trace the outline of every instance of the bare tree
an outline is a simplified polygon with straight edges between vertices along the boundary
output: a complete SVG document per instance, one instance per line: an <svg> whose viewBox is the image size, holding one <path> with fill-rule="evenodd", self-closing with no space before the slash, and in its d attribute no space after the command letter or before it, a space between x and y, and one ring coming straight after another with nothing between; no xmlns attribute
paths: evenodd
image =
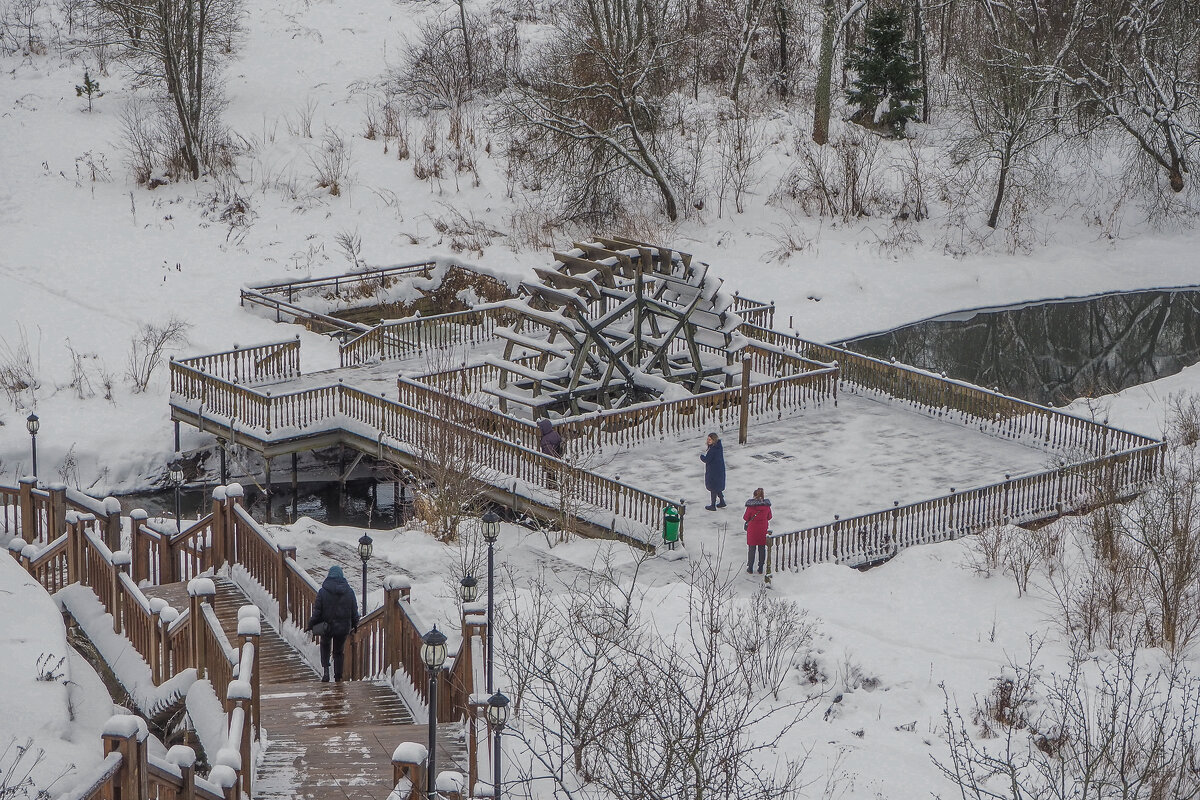
<svg viewBox="0 0 1200 800"><path fill-rule="evenodd" d="M95 46L115 46L139 81L162 90L174 113L180 158L185 171L194 179L199 178L202 166L206 164L215 127L214 116L220 109L218 76L220 61L232 53L239 30L241 10L237 0L94 0L101 19Z"/></svg>
<svg viewBox="0 0 1200 800"><path fill-rule="evenodd" d="M149 323L141 324L136 334L132 337L127 369L127 375L136 394L145 391L154 372L161 363L165 353L186 344L189 325L173 316L163 324Z"/></svg>
<svg viewBox="0 0 1200 800"><path fill-rule="evenodd" d="M680 35L669 0L568 0L552 36L531 61L530 68L513 77L513 88L503 96L503 123L514 133L519 145L509 155L524 157L532 147L554 156L554 174L572 172L583 179L583 188L590 192L604 176L617 172L634 175L654 186L670 221L678 218L679 204L671 175L670 152L661 141L661 100L676 81L669 56Z"/></svg>
<svg viewBox="0 0 1200 800"><path fill-rule="evenodd" d="M1099 114L1115 123L1134 142L1135 150L1165 172L1173 192L1182 192L1189 169L1189 155L1200 142L1200 42L1195 34L1196 12L1194 4L1185 0L1080 0L1087 25L1070 58L1057 67L1060 76L1081 92Z"/></svg>

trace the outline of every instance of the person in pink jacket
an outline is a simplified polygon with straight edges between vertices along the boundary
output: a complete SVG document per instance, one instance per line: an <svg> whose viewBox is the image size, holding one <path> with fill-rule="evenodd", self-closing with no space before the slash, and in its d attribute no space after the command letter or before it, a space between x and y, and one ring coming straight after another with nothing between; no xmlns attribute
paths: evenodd
<svg viewBox="0 0 1200 800"><path fill-rule="evenodd" d="M744 517L748 549L748 574L754 571L755 556L757 550L757 573L763 573L766 556L767 537L769 530L769 522L772 518L771 501L765 498L764 488L758 488L754 490L753 497L746 502Z"/></svg>

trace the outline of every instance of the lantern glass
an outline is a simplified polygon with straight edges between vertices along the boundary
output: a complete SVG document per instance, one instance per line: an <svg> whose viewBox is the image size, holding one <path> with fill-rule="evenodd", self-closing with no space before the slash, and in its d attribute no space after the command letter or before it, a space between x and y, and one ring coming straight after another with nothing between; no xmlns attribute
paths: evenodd
<svg viewBox="0 0 1200 800"><path fill-rule="evenodd" d="M441 669L445 662L447 653L446 648L446 636L435 627L422 637L421 659L430 671L435 672Z"/></svg>
<svg viewBox="0 0 1200 800"><path fill-rule="evenodd" d="M364 562L368 561L371 557L373 553L373 541L369 535L365 534L358 540L358 552L360 559Z"/></svg>
<svg viewBox="0 0 1200 800"><path fill-rule="evenodd" d="M478 581L474 576L468 575L460 581L460 594L461 598L464 603L470 603L474 601L478 595Z"/></svg>
<svg viewBox="0 0 1200 800"><path fill-rule="evenodd" d="M31 413L27 418L27 430L32 435L36 435L40 426L40 422L38 417L35 413Z"/></svg>
<svg viewBox="0 0 1200 800"><path fill-rule="evenodd" d="M170 463L168 467L169 471L169 480L174 484L178 486L184 482L184 472L182 463L178 460L175 460Z"/></svg>
<svg viewBox="0 0 1200 800"><path fill-rule="evenodd" d="M496 730L502 730L507 724L509 699L498 691L488 699L486 715L489 725Z"/></svg>
<svg viewBox="0 0 1200 800"><path fill-rule="evenodd" d="M495 543L498 538L500 518L495 512L489 509L481 519L484 540L490 543Z"/></svg>

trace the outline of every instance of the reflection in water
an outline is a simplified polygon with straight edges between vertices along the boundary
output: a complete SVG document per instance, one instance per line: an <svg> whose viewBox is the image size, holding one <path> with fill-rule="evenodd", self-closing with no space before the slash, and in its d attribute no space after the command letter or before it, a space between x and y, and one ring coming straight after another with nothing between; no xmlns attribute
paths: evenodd
<svg viewBox="0 0 1200 800"><path fill-rule="evenodd" d="M941 317L844 343L848 349L879 358L888 358L987 387L997 387L1006 394L1041 403L1061 405L1079 397L1105 394L1173 374L1200 360L1200 289L1120 293L1076 301L1055 302Z"/></svg>

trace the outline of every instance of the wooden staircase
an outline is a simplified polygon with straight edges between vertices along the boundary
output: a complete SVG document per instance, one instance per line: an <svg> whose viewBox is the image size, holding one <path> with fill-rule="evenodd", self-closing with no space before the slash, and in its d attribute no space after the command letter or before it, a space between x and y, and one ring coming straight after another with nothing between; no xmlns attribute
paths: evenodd
<svg viewBox="0 0 1200 800"><path fill-rule="evenodd" d="M295 798L299 800L331 800L335 798L386 800L393 787L391 754L400 742L428 743L428 726L414 723L412 714L387 681L353 681L321 683L316 669L268 625L264 624L259 642L262 742L264 749L258 768L254 792L256 800ZM226 635L236 641L238 608L251 602L231 580L217 579L213 607ZM460 726L445 723L439 728L438 771L453 770L467 773L465 746L457 735ZM176 608L187 608L186 582L144 588L146 596L162 598Z"/></svg>

